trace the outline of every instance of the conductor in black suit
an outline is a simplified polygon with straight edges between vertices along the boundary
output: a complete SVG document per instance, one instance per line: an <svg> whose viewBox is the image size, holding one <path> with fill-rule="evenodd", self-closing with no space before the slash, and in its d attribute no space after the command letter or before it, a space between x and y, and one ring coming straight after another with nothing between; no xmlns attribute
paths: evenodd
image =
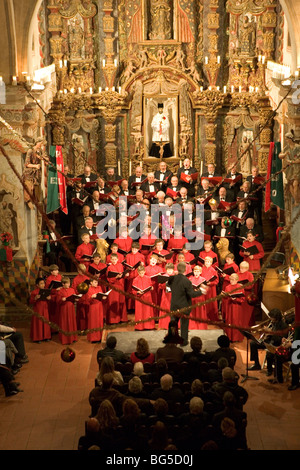
<svg viewBox="0 0 300 470"><path fill-rule="evenodd" d="M177 269L178 273L177 275L171 277L168 281L168 285L171 289L171 311L173 311L184 308L192 306L192 298L198 297L202 294L200 290L196 291L193 289L191 281L184 275L186 268L186 263L178 263ZM187 318L181 317L180 332L181 336L184 340L183 346L188 345L188 335L189 319ZM172 317L171 320L175 320L179 323L179 317ZM191 310L189 309L183 314L189 316Z"/></svg>

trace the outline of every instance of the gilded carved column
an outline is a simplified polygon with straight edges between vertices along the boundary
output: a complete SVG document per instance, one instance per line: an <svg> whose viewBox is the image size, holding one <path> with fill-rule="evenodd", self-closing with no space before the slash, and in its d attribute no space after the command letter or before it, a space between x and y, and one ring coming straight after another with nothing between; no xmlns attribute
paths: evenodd
<svg viewBox="0 0 300 470"><path fill-rule="evenodd" d="M226 94L223 93L216 89L208 89L204 91L198 91L194 92L194 98L196 107L200 109L205 117L207 122L205 125L205 134L207 142L204 147L205 151L205 164L212 163L216 163L216 130L217 128L216 121L219 111L222 107L226 98Z"/></svg>
<svg viewBox="0 0 300 470"><path fill-rule="evenodd" d="M268 96L260 96L258 100L259 104L258 109L259 109L260 133L259 138L260 148L258 152L258 164L260 173L266 173L268 166L268 159L270 143L272 141L273 117L273 112L269 100Z"/></svg>
<svg viewBox="0 0 300 470"><path fill-rule="evenodd" d="M219 14L217 11L219 4L218 0L211 0L209 5L210 11L207 16L207 27L209 31L208 37L209 43L208 50L210 55L204 59L204 66L210 86L215 86L220 68L221 64L220 61L220 57L218 54L218 36L217 31L219 28Z"/></svg>

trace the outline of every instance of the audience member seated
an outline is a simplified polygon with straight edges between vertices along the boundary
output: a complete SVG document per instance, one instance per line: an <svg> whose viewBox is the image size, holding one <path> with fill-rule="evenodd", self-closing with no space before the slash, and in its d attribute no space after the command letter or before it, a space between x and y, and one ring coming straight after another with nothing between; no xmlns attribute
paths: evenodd
<svg viewBox="0 0 300 470"><path fill-rule="evenodd" d="M108 399L113 405L117 415L120 416L122 412L122 406L126 396L117 390L113 388L114 375L111 373L104 375L102 379L102 386L97 386L92 389L89 395L89 403L91 407L91 417L95 417L97 414L100 405L104 400Z"/></svg>
<svg viewBox="0 0 300 470"><path fill-rule="evenodd" d="M162 376L166 374L168 374L172 375L172 371L169 370L168 365L168 364L165 358L160 358L154 363L150 376L150 381L153 383L159 383Z"/></svg>
<svg viewBox="0 0 300 470"><path fill-rule="evenodd" d="M130 360L133 364L137 362L148 363L154 363L155 359L155 355L149 351L149 345L147 341L143 338L139 338L137 341L136 347L136 351L132 352L130 356Z"/></svg>
<svg viewBox="0 0 300 470"><path fill-rule="evenodd" d="M160 359L165 359L167 363L180 363L183 361L184 357L184 351L182 348L178 347L176 343L171 342L167 342L164 346L157 349L155 357L157 362Z"/></svg>
<svg viewBox="0 0 300 470"><path fill-rule="evenodd" d="M119 444L122 449L130 449L138 451L142 451L146 444L144 437L140 432L140 426L146 422L146 414L141 412L141 410L135 400L131 398L126 398L123 404L122 410L122 414L120 417L120 424L122 427L122 434L119 440Z"/></svg>
<svg viewBox="0 0 300 470"><path fill-rule="evenodd" d="M226 358L222 357L217 361L217 363L213 362L209 363L208 368L207 376L207 380L212 384L216 382L222 382L223 377L222 376L222 372L224 368L230 366L228 365L228 361ZM217 367L214 366L216 365Z"/></svg>
<svg viewBox="0 0 300 470"><path fill-rule="evenodd" d="M205 433L209 422L209 417L208 413L204 409L204 403L202 399L198 397L193 397L189 403L189 411L183 413L178 417L177 421L180 427L186 427L184 432L184 428L180 430L179 436L174 440L180 449L184 446L189 448L191 452L199 450L199 445L201 445L206 441L206 437Z"/></svg>
<svg viewBox="0 0 300 470"><path fill-rule="evenodd" d="M108 374L112 374L113 378L113 385L122 385L124 384L124 380L122 375L119 370L115 370L115 365L114 360L109 356L105 356L101 361L100 365L100 369L96 377L96 382L98 386L103 386L103 379L104 375Z"/></svg>
<svg viewBox="0 0 300 470"><path fill-rule="evenodd" d="M114 336L108 336L106 343L106 347L103 349L98 351L97 354L97 361L100 366L100 364L101 360L105 357L109 356L113 359L115 363L120 362L124 363L128 361L129 359L127 355L122 351L118 349L116 349L117 341L116 337Z"/></svg>
<svg viewBox="0 0 300 470"><path fill-rule="evenodd" d="M170 445L172 444L172 440L168 435L168 430L166 426L163 422L159 421L157 421L153 427L152 430L152 434L151 438L148 442L148 446L151 451L158 451L167 450Z"/></svg>
<svg viewBox="0 0 300 470"><path fill-rule="evenodd" d="M85 424L85 434L79 438L78 445L78 450L81 451L86 451L90 449L90 447L96 445L96 446L100 446L100 425L98 419L95 417L88 419Z"/></svg>
<svg viewBox="0 0 300 470"><path fill-rule="evenodd" d="M141 362L136 362L135 364L134 362L132 373L131 372L130 378L135 377L139 377L143 384L144 383L149 382L151 374L144 371L144 364Z"/></svg>
<svg viewBox="0 0 300 470"><path fill-rule="evenodd" d="M147 394L145 390L143 388L143 383L140 377L138 376L134 376L129 380L128 385L128 390L126 394L128 396L134 398L147 398Z"/></svg>
<svg viewBox="0 0 300 470"><path fill-rule="evenodd" d="M151 400L155 400L159 398L164 398L167 402L169 406L171 413L174 409L176 403L183 403L184 399L184 395L180 387L173 383L173 378L170 374L166 374L160 378L160 387L154 389L151 395Z"/></svg>
<svg viewBox="0 0 300 470"><path fill-rule="evenodd" d="M236 405L236 401L235 397L231 391L225 391L223 398L224 409L214 415L212 421L212 425L217 432L221 433L221 424L224 418L229 418L235 423L235 427L237 432L237 436L240 440L239 444L243 449L247 449L246 431L247 421L247 413L239 409Z"/></svg>
<svg viewBox="0 0 300 470"><path fill-rule="evenodd" d="M113 451L115 448L116 440L116 430L119 424L119 419L116 414L115 410L112 404L109 400L104 400L100 405L97 413L96 418L99 424L99 431L98 429L99 438L98 445L102 451Z"/></svg>
<svg viewBox="0 0 300 470"><path fill-rule="evenodd" d="M217 340L217 343L219 347L215 351L208 353L209 359L209 361L212 361L217 363L219 359L223 357L227 359L229 367L235 368L234 367L236 363L236 354L235 350L230 347L230 341L227 335L220 335Z"/></svg>
<svg viewBox="0 0 300 470"><path fill-rule="evenodd" d="M168 404L166 400L162 398L157 398L153 404L154 414L149 416L147 422L148 425L150 426L154 425L157 421L160 421L164 423L167 427L176 423L175 417L173 414L169 414L169 408Z"/></svg>
<svg viewBox="0 0 300 470"><path fill-rule="evenodd" d="M222 372L222 378L223 378L222 382L214 384L211 389L218 394L222 400L225 392L228 391L232 392L235 397L236 401L236 406L242 410L248 399L248 393L246 389L238 384L238 376L234 370L229 367L225 367Z"/></svg>

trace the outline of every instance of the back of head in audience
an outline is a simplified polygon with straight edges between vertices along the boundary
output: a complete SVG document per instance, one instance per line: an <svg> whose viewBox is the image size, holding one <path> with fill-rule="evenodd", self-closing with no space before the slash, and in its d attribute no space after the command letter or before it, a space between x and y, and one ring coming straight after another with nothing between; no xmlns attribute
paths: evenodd
<svg viewBox="0 0 300 470"><path fill-rule="evenodd" d="M116 346L117 342L116 337L112 336L110 336L107 338L106 345L107 347L111 349L114 349Z"/></svg>
<svg viewBox="0 0 300 470"><path fill-rule="evenodd" d="M190 401L189 406L190 413L194 415L197 415L203 412L204 404L203 400L201 398L197 397L193 397Z"/></svg>
<svg viewBox="0 0 300 470"><path fill-rule="evenodd" d="M141 380L138 376L134 376L136 377L131 378L128 383L128 389L130 393L137 394L141 392L143 388L143 384Z"/></svg>
<svg viewBox="0 0 300 470"><path fill-rule="evenodd" d="M190 345L192 350L197 353L201 352L202 346L202 341L200 337L195 336L191 338Z"/></svg>
<svg viewBox="0 0 300 470"><path fill-rule="evenodd" d="M142 362L136 362L133 367L133 374L137 376L140 376L144 374L144 366Z"/></svg>
<svg viewBox="0 0 300 470"><path fill-rule="evenodd" d="M160 382L162 390L167 391L171 389L173 385L173 379L171 375L170 374L166 374L161 377Z"/></svg>
<svg viewBox="0 0 300 470"><path fill-rule="evenodd" d="M218 337L217 342L220 348L226 348L230 346L230 341L228 337L229 336L223 335L222 335Z"/></svg>

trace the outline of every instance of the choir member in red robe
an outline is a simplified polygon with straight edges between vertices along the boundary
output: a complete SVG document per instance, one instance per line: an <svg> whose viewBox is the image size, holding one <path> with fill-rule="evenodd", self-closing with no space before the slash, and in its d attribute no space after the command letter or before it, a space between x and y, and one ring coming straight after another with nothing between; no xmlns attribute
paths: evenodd
<svg viewBox="0 0 300 470"><path fill-rule="evenodd" d="M84 330L88 327L86 321L87 317L86 313L87 305L83 296L77 301L76 308L76 313L77 329ZM72 287L77 295L81 293L78 288L78 286L86 281L90 281L91 278L87 275L87 267L83 264L79 264L77 270L78 274L74 278L72 282Z"/></svg>
<svg viewBox="0 0 300 470"><path fill-rule="evenodd" d="M131 292L132 288L132 283L137 275L137 266L135 269L131 269L138 263L141 265L145 265L145 259L144 255L139 252L140 246L138 242L132 242L131 252L126 255L123 263L125 270L130 269L129 274L126 278L125 287L127 292ZM128 297L127 299L127 310L133 310L135 305L135 300ZM129 265L130 267L126 266Z"/></svg>
<svg viewBox="0 0 300 470"><path fill-rule="evenodd" d="M31 293L29 302L35 312L40 316L32 315L31 320L31 324L30 335L32 342L38 342L51 339L51 332L49 324L40 319L39 316L43 317L47 321L49 321L48 303L51 298L51 294L44 299L41 298L40 291L45 289L45 280L42 278L37 278L36 283L36 287Z"/></svg>
<svg viewBox="0 0 300 470"><path fill-rule="evenodd" d="M187 238L182 234L182 232L181 228L175 227L174 230L174 236L171 237L168 241L168 250L170 251L174 249L177 253L179 249L181 251L185 244L189 243L188 242Z"/></svg>
<svg viewBox="0 0 300 470"><path fill-rule="evenodd" d="M149 259L149 263L145 268L145 275L149 277L150 277L152 283L153 289L151 292L153 305L154 304L159 306L160 302L161 293L158 288L158 285L157 281L152 277L156 275L162 273L166 270L160 265L156 263L158 263L158 257L154 254L152 254ZM158 314L157 310L155 308L155 313Z"/></svg>
<svg viewBox="0 0 300 470"><path fill-rule="evenodd" d="M135 302L135 321L138 322L143 320L147 320L154 317L155 315L153 307L140 302L138 299L139 298L147 302L152 303L152 299L151 290L153 289L151 280L149 276L145 275L145 266L139 266L138 271L138 276L134 280L132 285L133 291L137 298ZM153 319L148 321L144 321L135 325L135 330L148 330L155 329L155 320ZM147 288L151 289L144 293L140 292Z"/></svg>
<svg viewBox="0 0 300 470"><path fill-rule="evenodd" d="M95 249L94 245L90 242L90 235L87 233L85 233L81 236L82 242L76 249L75 254L75 259L79 262L77 263L84 264L87 268L91 262L93 253L94 253ZM87 256L87 258L84 257Z"/></svg>
<svg viewBox="0 0 300 470"><path fill-rule="evenodd" d="M101 329L104 325L104 318L103 303L107 298L107 296L103 296L101 299L97 299L96 297L98 293L104 293L105 291L101 285L98 285L98 279L92 279L90 285L88 292L84 295L87 306L87 329L90 330L95 329L99 329L96 331L92 331L87 333L87 340L91 342L100 342L102 338L103 331Z"/></svg>
<svg viewBox="0 0 300 470"><path fill-rule="evenodd" d="M212 258L213 262L212 263L212 267L219 266L219 262L217 254L212 250L213 245L211 241L210 240L206 240L203 245L204 249L205 250L201 250L199 254L199 257L203 259L208 256Z"/></svg>
<svg viewBox="0 0 300 470"><path fill-rule="evenodd" d="M186 269L184 274L187 275L191 274L193 271L193 269L191 265L186 263L185 262L185 257L184 253L179 252L177 256L177 260L175 264L174 265L174 269L176 273L177 271L177 267L179 263L184 263L186 264Z"/></svg>
<svg viewBox="0 0 300 470"><path fill-rule="evenodd" d="M216 288L219 281L218 272L212 267L213 259L210 257L206 256L204 260L204 265L202 268L202 275L206 280L209 288L205 296L205 300L211 299L217 297L217 292ZM219 316L218 313L218 303L216 299L206 304L208 318L213 321L217 321ZM215 279L210 281L214 277Z"/></svg>
<svg viewBox="0 0 300 470"><path fill-rule="evenodd" d="M120 292L116 290L112 289L112 290L108 297L107 302L107 309L106 324L114 324L127 321L127 313L126 300L125 295ZM122 264L118 262L118 254L111 254L111 263L108 267L106 273L106 278L110 285L120 290L121 291L125 292L125 286L124 279L123 275L124 269ZM113 277L110 276L113 274Z"/></svg>
<svg viewBox="0 0 300 470"><path fill-rule="evenodd" d="M234 325L242 328L246 328L245 321L244 313L245 293L242 285L238 283L239 276L236 272L230 276L230 284L226 288L224 292L229 293L233 296L236 294L241 294L244 296L235 298L228 295L228 299L226 303L225 320L227 324ZM233 342L239 342L243 341L244 336L239 329L233 328L225 328L226 333L229 339Z"/></svg>
<svg viewBox="0 0 300 470"><path fill-rule="evenodd" d="M62 277L62 282L63 286L59 291L57 295L58 311L58 322L60 329L66 332L74 332L73 334L67 335L63 332L59 332L59 338L62 344L70 344L74 342L78 339L76 331L77 331L75 304L73 301L67 300L68 297L75 294L75 290L71 286L70 278L66 277Z"/></svg>
<svg viewBox="0 0 300 470"><path fill-rule="evenodd" d="M49 316L49 320L53 323L57 324L57 308L56 295L60 287L56 288L51 289L51 300L49 300L48 308ZM61 282L62 277L60 273L59 274L59 269L57 265L50 265L49 270L50 270L50 274L47 278L45 282L45 288L47 288L48 289L51 284L52 281ZM52 331L57 333L57 330Z"/></svg>
<svg viewBox="0 0 300 470"><path fill-rule="evenodd" d="M146 225L143 232L140 237L139 240L140 250L138 251L144 255L146 259L154 247L157 236L151 233L151 226ZM143 249L143 246L148 248Z"/></svg>
<svg viewBox="0 0 300 470"><path fill-rule="evenodd" d="M123 262L125 258L124 255L118 252L118 248L119 248L117 243L112 243L110 247L111 251L111 253L107 255L106 259L106 263L107 265L111 264L111 255L113 254L117 254L118 256L118 262L121 263Z"/></svg>
<svg viewBox="0 0 300 470"><path fill-rule="evenodd" d="M188 250L187 245L188 244L185 244L182 249L181 253L185 254L184 255L184 262L192 266L195 262L195 256ZM178 253L175 257L175 263L178 263Z"/></svg>
<svg viewBox="0 0 300 470"><path fill-rule="evenodd" d="M247 286L248 283L252 283L254 279L253 274L249 270L249 263L245 261L240 263L239 270L239 282L243 285L245 293L246 300L243 305L244 315L245 321L245 325L249 327L255 325L254 310L254 305L249 304L247 300L248 296L253 293L256 294L257 283Z"/></svg>
<svg viewBox="0 0 300 470"><path fill-rule="evenodd" d="M191 311L190 317L192 317L193 317L197 320L193 320L190 318L189 322L189 330L196 330L200 329L202 330L207 329L207 323L199 322L200 319L209 320L207 313L207 304L203 304L205 305L195 307ZM194 289L195 291L205 279L202 276L202 270L201 266L196 265L193 269L193 275L188 278L192 283ZM204 285L199 291L199 297L193 298L192 301L192 305L205 301L205 294L208 289Z"/></svg>
<svg viewBox="0 0 300 470"><path fill-rule="evenodd" d="M166 263L172 262L172 258L168 259L165 258L166 255L169 255L170 252L169 251L164 249L164 241L161 239L157 239L155 242L155 246L153 251L152 254L156 254L158 258L158 260L157 264L158 264L163 268L165 267ZM149 264L150 257L151 255L148 256L147 264Z"/></svg>
<svg viewBox="0 0 300 470"><path fill-rule="evenodd" d="M247 234L247 240L245 240L239 253L243 260L249 262L249 270L252 272L256 272L260 270L261 266L260 260L264 257L264 250L262 244L255 239L255 234L250 230ZM256 247L257 253L251 254L247 249L253 248L251 247Z"/></svg>
<svg viewBox="0 0 300 470"><path fill-rule="evenodd" d="M127 227L122 227L121 226L119 235L114 241L114 243L118 245L118 248L121 253L125 255L124 256L131 251L132 242L133 242L132 238L129 236Z"/></svg>
<svg viewBox="0 0 300 470"><path fill-rule="evenodd" d="M88 267L88 272L94 277L99 278L101 277L103 280L105 277L105 273L100 276L100 273L94 272L94 269L100 271L105 269L106 267L107 269L107 264L102 262L101 261L101 257L100 253L96 252L95 254L94 252L93 258L91 263Z"/></svg>
<svg viewBox="0 0 300 470"><path fill-rule="evenodd" d="M171 303L171 289L166 282L158 284L158 289L161 293L160 300L160 305L163 310L160 310L159 315L159 320L158 325L159 329L164 329L168 330L170 321L170 317L168 314L166 317L166 313L164 310L170 311ZM167 263L165 268L166 272L165 274L170 277L174 275L174 263Z"/></svg>
<svg viewBox="0 0 300 470"><path fill-rule="evenodd" d="M223 275L222 273L223 281L222 287L224 291L225 289L230 282L230 275L234 273L238 273L239 271L239 266L235 263L234 258L234 254L230 253L229 252L225 258L225 263L222 269L223 269Z"/></svg>

